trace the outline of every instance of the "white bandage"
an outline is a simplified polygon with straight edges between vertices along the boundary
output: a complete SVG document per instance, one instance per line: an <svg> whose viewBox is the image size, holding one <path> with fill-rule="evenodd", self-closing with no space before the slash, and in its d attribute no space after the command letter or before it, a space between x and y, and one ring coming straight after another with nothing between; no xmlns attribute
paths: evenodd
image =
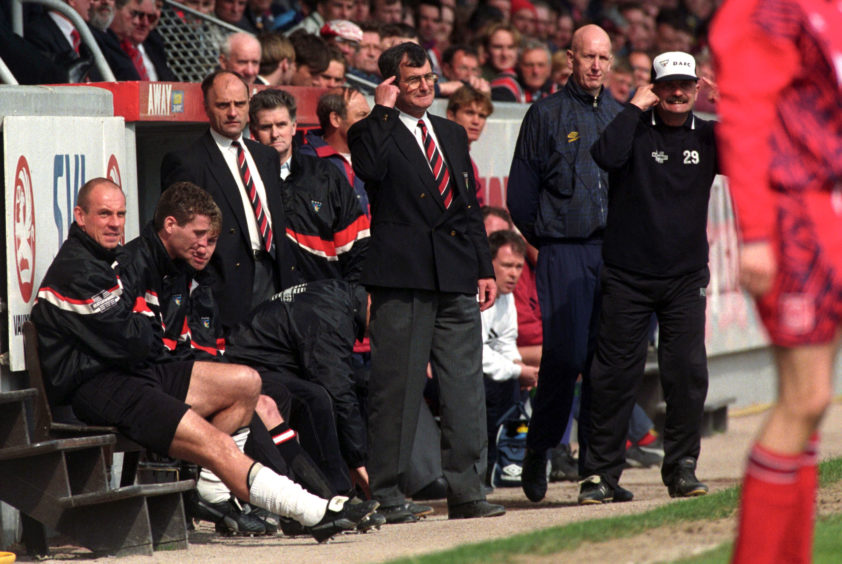
<svg viewBox="0 0 842 564"><path fill-rule="evenodd" d="M255 475L250 488L250 503L263 508L275 514L294 519L303 525L310 526L318 524L327 512L328 501L309 493L300 486L288 478L277 474L269 468L263 467Z"/></svg>

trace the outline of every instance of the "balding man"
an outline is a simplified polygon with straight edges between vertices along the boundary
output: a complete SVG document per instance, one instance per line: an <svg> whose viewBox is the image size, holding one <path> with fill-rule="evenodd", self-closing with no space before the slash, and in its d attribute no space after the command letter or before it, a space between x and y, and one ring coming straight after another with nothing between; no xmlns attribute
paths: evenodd
<svg viewBox="0 0 842 564"><path fill-rule="evenodd" d="M259 41L251 34L243 32L230 35L222 46L219 56L219 66L221 70L229 71L239 74L249 86L254 84L260 70L261 54L261 46Z"/></svg>
<svg viewBox="0 0 842 564"><path fill-rule="evenodd" d="M587 25L576 31L567 54L572 64L572 76L560 93L533 103L522 124L509 177L507 202L514 222L529 242L539 249L536 280L543 320L543 352L532 420L527 438L527 452L523 468L522 485L528 499L538 501L545 497L547 451L560 443L568 421L578 374L583 375L582 400L579 422L580 458L586 452L590 394L588 373L596 337L600 297L598 279L601 266L602 236L607 217L608 174L596 165L589 151L605 127L623 109L603 87L613 57L609 35L597 25ZM630 495L619 487L612 495L618 501Z"/></svg>

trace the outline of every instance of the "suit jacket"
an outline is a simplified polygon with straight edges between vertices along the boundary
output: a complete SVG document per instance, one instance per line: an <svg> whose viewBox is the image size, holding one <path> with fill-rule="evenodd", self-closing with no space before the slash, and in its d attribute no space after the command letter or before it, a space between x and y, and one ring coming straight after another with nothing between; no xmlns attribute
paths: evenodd
<svg viewBox="0 0 842 564"><path fill-rule="evenodd" d="M163 39L157 30L153 29L149 34L143 45L147 55L155 68L158 75L158 80L172 82L179 81L169 66L167 60L167 55Z"/></svg>
<svg viewBox="0 0 842 564"><path fill-rule="evenodd" d="M494 277L490 253L479 207L475 198L476 190L465 130L456 123L433 115L429 116L452 179L453 200L449 208L445 207L426 158L412 133L400 122L398 110L376 105L368 117L356 123L348 132L354 170L364 181L371 205L371 240L361 279L365 285L475 294L478 279Z"/></svg>
<svg viewBox="0 0 842 564"><path fill-rule="evenodd" d="M251 296L254 279L254 261L245 214L253 214L253 209L244 209L239 189L234 178L210 133L206 133L186 149L166 154L161 165L162 190L178 181L191 181L211 194L222 212L223 223L216 250L208 268L215 274L214 296L218 303L223 327L227 330L243 319L254 305L247 297ZM286 286L281 281L281 267L288 256L285 247L285 217L280 185L280 164L278 154L274 149L246 139L245 144L251 154L265 187L268 200L266 204L271 215L277 263L275 271L276 287L280 289Z"/></svg>
<svg viewBox="0 0 842 564"><path fill-rule="evenodd" d="M24 39L54 61L60 61L68 62L78 58L78 55L53 19L45 12L25 26L24 33Z"/></svg>
<svg viewBox="0 0 842 564"><path fill-rule="evenodd" d="M112 30L108 29L103 31L90 26L93 35L115 77L119 81L138 81L140 78L134 65L131 59L120 46L120 42L116 35ZM94 82L103 80L94 66L91 72L91 78Z"/></svg>

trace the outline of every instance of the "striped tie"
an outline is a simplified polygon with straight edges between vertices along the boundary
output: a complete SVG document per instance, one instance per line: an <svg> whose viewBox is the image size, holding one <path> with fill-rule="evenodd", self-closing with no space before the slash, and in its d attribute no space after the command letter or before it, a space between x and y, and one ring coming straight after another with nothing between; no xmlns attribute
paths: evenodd
<svg viewBox="0 0 842 564"><path fill-rule="evenodd" d="M435 182L446 208L450 206L453 196L450 186L450 175L446 165L437 148L432 136L428 132L427 128L423 120L419 120L417 125L421 128L422 137L425 153L433 172L435 178Z"/></svg>
<svg viewBox="0 0 842 564"><path fill-rule="evenodd" d="M264 249L269 253L273 253L273 233L251 175L242 145L237 141L233 141L231 145L237 147L237 158L238 166L245 188L250 200L261 236Z"/></svg>

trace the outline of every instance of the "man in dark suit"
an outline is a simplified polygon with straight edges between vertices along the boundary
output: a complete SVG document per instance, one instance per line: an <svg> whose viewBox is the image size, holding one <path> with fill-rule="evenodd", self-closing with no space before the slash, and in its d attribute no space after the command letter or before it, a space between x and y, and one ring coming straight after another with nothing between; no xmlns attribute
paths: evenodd
<svg viewBox="0 0 842 564"><path fill-rule="evenodd" d="M433 101L436 76L424 48L405 42L383 52L378 62L384 81L376 88L374 111L348 131L354 170L365 181L371 204L372 237L361 280L372 294L371 318L372 370L369 388L369 465L371 490L386 515L412 512L398 483L408 467L426 375L425 369L429 361L440 385L442 432L442 469L448 484L448 507L450 519L503 515L505 508L486 502L482 487L486 447L485 412L481 363L482 352L480 310L491 306L497 293L490 253L476 196L466 134L461 126L425 112Z"/></svg>
<svg viewBox="0 0 842 564"><path fill-rule="evenodd" d="M226 71L216 71L202 82L205 107L211 126L209 131L186 149L165 155L161 169L162 186L167 187L178 180L192 181L212 194L223 215L223 226L210 268L215 275L214 295L219 305L222 324L226 331L243 319L250 309L284 287L281 280L285 225L284 209L279 187L280 171L277 152L273 149L243 138L242 132L248 120L248 87L239 75ZM244 183L243 164L248 165L249 181Z"/></svg>
<svg viewBox="0 0 842 564"><path fill-rule="evenodd" d="M117 43L125 55L125 58L117 52L111 53L103 49L112 67L116 65L111 61L115 58L119 59L117 66L127 72L119 75L115 72L117 80L177 81L176 77L168 65L163 41L157 33L152 34L159 15L153 0L117 0L114 20L109 29L109 36L117 37ZM126 65L126 60L131 61L131 66Z"/></svg>
<svg viewBox="0 0 842 564"><path fill-rule="evenodd" d="M59 64L67 63L79 58L81 45L81 36L79 32L66 16L54 10L43 11L40 16L28 21L24 30L24 38L52 60ZM86 23L89 19L89 12L90 0L67 0L67 4L76 11Z"/></svg>

